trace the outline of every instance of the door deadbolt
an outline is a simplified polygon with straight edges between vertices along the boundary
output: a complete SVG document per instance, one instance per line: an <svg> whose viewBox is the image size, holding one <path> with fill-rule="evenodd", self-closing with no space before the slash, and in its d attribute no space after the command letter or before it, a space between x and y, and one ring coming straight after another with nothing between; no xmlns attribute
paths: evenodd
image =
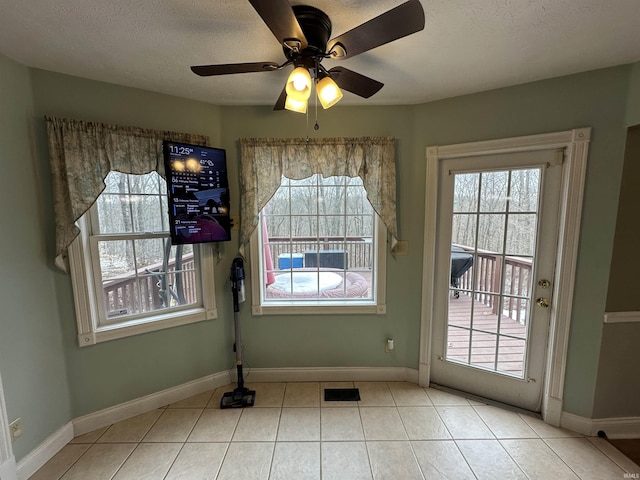
<svg viewBox="0 0 640 480"><path fill-rule="evenodd" d="M550 287L550 283L549 281L545 279L542 279L538 281L538 285L542 288L545 289Z"/></svg>
<svg viewBox="0 0 640 480"><path fill-rule="evenodd" d="M536 304L540 307L544 308L548 308L550 305L549 299L542 297L540 297L536 299Z"/></svg>

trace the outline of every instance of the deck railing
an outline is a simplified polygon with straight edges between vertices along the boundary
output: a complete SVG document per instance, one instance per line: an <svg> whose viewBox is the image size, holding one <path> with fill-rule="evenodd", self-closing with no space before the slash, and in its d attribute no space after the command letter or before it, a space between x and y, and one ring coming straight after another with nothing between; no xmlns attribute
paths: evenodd
<svg viewBox="0 0 640 480"><path fill-rule="evenodd" d="M512 256L502 256L488 251L478 250L475 257L473 267L460 278L459 285L460 291L469 295L471 291L475 291L475 300L491 307L494 314L498 314L500 310L507 312L510 317L522 324L526 324L525 312L526 302L530 292L531 278L531 259ZM501 277L503 259L504 257L504 295L502 309L499 303L500 281ZM473 248L460 245L466 251L473 254ZM473 279L475 269L476 285L473 289Z"/></svg>
<svg viewBox="0 0 640 480"><path fill-rule="evenodd" d="M191 253L183 256L178 272L176 272L176 262L173 258L168 264L167 272L163 272L163 263L150 265L135 272L129 272L119 279L105 282L103 288L106 312L108 316L141 313L160 309L175 305L195 303L197 299L197 291L195 265L193 254Z"/></svg>
<svg viewBox="0 0 640 480"><path fill-rule="evenodd" d="M371 239L360 237L296 237L292 238L284 237L270 237L267 244L270 251L274 268L277 268L279 256L285 254L303 254L309 251L319 251L323 250L342 251L346 252L348 260L347 270L364 270L371 269L372 261L372 244Z"/></svg>

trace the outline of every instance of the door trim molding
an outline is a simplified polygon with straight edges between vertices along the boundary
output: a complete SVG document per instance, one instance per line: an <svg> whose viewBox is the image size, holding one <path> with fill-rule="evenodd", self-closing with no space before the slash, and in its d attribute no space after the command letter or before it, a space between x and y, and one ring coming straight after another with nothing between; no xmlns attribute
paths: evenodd
<svg viewBox="0 0 640 480"><path fill-rule="evenodd" d="M431 146L426 148L426 180L423 273L423 287L421 320L419 379L420 385L427 386L430 380L431 344L434 310L436 243L438 193L438 174L441 160L451 158L561 148L565 149L559 217L559 238L556 262L556 279L553 292L554 308L551 313L542 407L542 415L546 422L556 426L560 425L568 343L572 306L585 177L591 128L586 127L566 131L442 146Z"/></svg>
<svg viewBox="0 0 640 480"><path fill-rule="evenodd" d="M1 374L0 376L0 480L12 480L17 479L17 472L16 465L9 434L9 422L7 414Z"/></svg>

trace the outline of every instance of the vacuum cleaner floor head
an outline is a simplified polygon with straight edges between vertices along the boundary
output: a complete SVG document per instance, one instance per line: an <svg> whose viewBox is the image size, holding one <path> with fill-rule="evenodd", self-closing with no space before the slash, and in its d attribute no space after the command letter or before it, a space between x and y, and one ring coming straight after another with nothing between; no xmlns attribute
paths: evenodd
<svg viewBox="0 0 640 480"><path fill-rule="evenodd" d="M220 409L231 408L238 408L251 407L254 405L255 401L256 392L245 388L237 388L233 391L224 393L220 403Z"/></svg>

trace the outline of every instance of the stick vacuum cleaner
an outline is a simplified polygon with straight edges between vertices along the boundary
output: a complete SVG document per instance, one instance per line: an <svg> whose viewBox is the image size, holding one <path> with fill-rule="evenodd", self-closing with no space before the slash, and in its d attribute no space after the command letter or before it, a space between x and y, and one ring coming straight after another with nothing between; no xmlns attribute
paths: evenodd
<svg viewBox="0 0 640 480"><path fill-rule="evenodd" d="M236 355L237 377L237 387L231 392L226 392L221 399L220 407L223 409L228 408L240 408L253 406L255 402L255 391L244 387L243 369L242 346L241 332L239 314L239 304L245 301L243 259L237 256L232 263L230 276L232 288L234 317L235 339L234 351Z"/></svg>

